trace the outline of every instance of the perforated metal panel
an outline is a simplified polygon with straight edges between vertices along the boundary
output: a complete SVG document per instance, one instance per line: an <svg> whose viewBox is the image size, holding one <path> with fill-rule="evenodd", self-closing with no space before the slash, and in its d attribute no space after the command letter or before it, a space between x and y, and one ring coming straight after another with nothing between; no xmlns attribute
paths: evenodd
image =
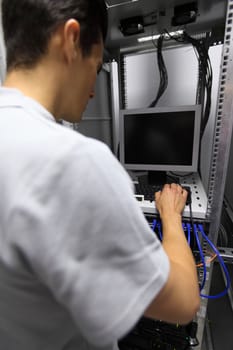
<svg viewBox="0 0 233 350"><path fill-rule="evenodd" d="M218 97L218 103L216 117L214 136L213 149L210 170L210 176L208 192L207 218L210 222L209 231L209 235L212 242L217 243L218 233L220 225L222 208L224 193L226 176L229 157L232 134L233 118L233 61L232 63L233 51L233 0L229 0L228 2L226 18L225 33L221 66ZM207 300L203 299L201 303L201 307L198 316L198 337L200 344L195 350L202 350L203 337L206 320ZM208 272L208 280L206 284L206 293L209 293L210 284L212 277L212 268Z"/></svg>
<svg viewBox="0 0 233 350"><path fill-rule="evenodd" d="M215 127L213 148L210 172L210 176L208 194L208 203L207 216L211 222L210 233L214 241L216 241L218 229L220 223L221 211L224 193L225 183L231 140L233 120L233 98L232 100L233 92L233 64L232 60L233 54L233 0L229 0L228 3L228 8L226 18L225 34L222 59L220 77L218 97L218 103Z"/></svg>

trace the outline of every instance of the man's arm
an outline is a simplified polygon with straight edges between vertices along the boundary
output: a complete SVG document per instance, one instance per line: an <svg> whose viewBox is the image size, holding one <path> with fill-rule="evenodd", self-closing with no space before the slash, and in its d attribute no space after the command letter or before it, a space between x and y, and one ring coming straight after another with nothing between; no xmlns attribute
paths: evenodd
<svg viewBox="0 0 233 350"><path fill-rule="evenodd" d="M156 193L155 197L156 201L156 206L160 214L163 228L163 246L168 256L170 263L170 271L168 279L164 287L146 310L145 315L146 316L162 320L168 322L185 324L192 320L199 308L200 302L197 273L193 256L188 244L182 228L181 216L187 197L187 192L178 185L173 184L171 185L165 185L162 191Z"/></svg>

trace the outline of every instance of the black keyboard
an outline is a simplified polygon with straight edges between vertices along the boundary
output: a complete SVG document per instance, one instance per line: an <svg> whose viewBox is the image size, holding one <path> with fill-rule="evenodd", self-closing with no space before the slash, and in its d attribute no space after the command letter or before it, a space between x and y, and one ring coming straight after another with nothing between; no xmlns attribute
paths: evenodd
<svg viewBox="0 0 233 350"><path fill-rule="evenodd" d="M140 183L135 183L135 194L138 195L143 195L145 200L152 201L150 202L154 201L154 198L155 192L162 190L163 186L164 185L151 185L147 183L142 183L138 182ZM186 204L187 205L191 203L191 190L189 186L182 186L188 193Z"/></svg>
<svg viewBox="0 0 233 350"><path fill-rule="evenodd" d="M154 201L154 196L155 192L159 191L163 188L162 187L161 185L150 185L146 183L136 183L135 186L135 191L136 195L143 195L145 200Z"/></svg>

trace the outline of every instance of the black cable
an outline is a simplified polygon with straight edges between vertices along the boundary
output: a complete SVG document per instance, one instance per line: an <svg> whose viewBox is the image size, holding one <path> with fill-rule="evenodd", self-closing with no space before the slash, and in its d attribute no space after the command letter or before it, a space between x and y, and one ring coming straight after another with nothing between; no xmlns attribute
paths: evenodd
<svg viewBox="0 0 233 350"><path fill-rule="evenodd" d="M209 118L211 106L211 102L212 82L213 78L211 62L208 53L208 48L206 47L206 43L202 40L198 40L193 38L190 36L185 32L183 34L183 38L184 42L191 43L197 53L199 66L199 70L200 72L203 77L204 91L205 95L205 105L202 118L200 135L202 140L202 138Z"/></svg>
<svg viewBox="0 0 233 350"><path fill-rule="evenodd" d="M164 37L164 34L162 34L159 38L157 42L157 57L158 65L160 76L160 84L158 90L157 95L155 99L149 106L150 107L155 107L158 101L161 97L166 89L168 84L168 77L166 68L163 57L162 53L162 49Z"/></svg>
<svg viewBox="0 0 233 350"><path fill-rule="evenodd" d="M201 81L203 82L204 90L204 101L205 105L203 111L201 122L200 134L200 142L202 140L209 118L211 106L212 81L213 79L212 68L208 53L208 48L207 50L206 45L203 40L196 40L190 37L189 37L186 32L185 36L187 40L191 42L193 46L197 53L199 64L199 73L202 78ZM198 166L199 172L201 175L201 142L200 143L199 148L199 158L198 156L199 161Z"/></svg>
<svg viewBox="0 0 233 350"><path fill-rule="evenodd" d="M180 43L190 43L196 51L198 60L199 67L199 71L203 78L204 89L205 99L205 106L203 110L203 114L201 124L200 139L202 139L206 126L208 122L210 113L211 105L211 98L212 86L213 76L211 62L208 53L208 47L207 43L203 40L194 39L190 36L184 31L180 37L175 37L170 34L165 28L164 30L167 35L172 39Z"/></svg>
<svg viewBox="0 0 233 350"><path fill-rule="evenodd" d="M193 252L195 250L196 246L196 241L195 236L193 215L192 208L192 194L190 189L189 201L188 204L189 208L190 220L192 230L192 234L190 238L190 246Z"/></svg>

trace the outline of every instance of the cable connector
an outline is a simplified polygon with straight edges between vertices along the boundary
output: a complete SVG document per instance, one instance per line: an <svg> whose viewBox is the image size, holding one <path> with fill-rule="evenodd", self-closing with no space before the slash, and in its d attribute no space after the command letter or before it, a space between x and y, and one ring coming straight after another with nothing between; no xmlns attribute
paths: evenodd
<svg viewBox="0 0 233 350"><path fill-rule="evenodd" d="M186 201L186 205L190 205L192 202L192 195L191 188L188 186L183 186L182 184L182 188L186 190L188 193L187 200Z"/></svg>

